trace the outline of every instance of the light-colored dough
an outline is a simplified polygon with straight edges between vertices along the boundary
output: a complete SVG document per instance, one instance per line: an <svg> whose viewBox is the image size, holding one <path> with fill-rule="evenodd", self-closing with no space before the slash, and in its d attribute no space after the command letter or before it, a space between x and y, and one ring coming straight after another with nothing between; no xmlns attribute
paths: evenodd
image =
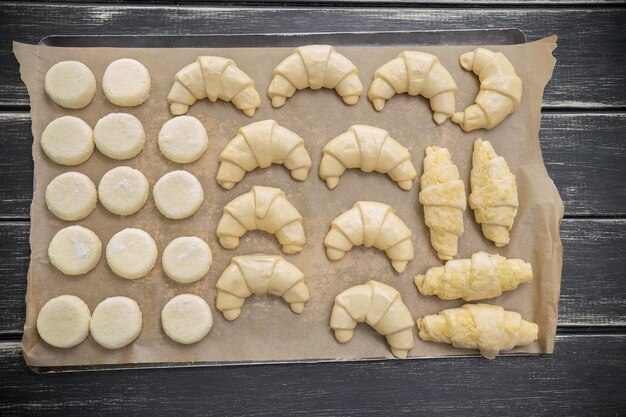
<svg viewBox="0 0 626 417"><path fill-rule="evenodd" d="M170 242L165 249L162 256L162 263L164 271L171 279L180 283L191 283L199 280L205 276L209 271L213 260L211 250L207 243L198 237L192 236L190 237L179 237Z"/></svg>
<svg viewBox="0 0 626 417"><path fill-rule="evenodd" d="M91 315L89 308L83 300L78 297L71 295L61 295L48 301L41 309L38 315L36 324L39 335L46 343L58 348L69 348L79 344L89 335L89 327Z"/></svg>
<svg viewBox="0 0 626 417"><path fill-rule="evenodd" d="M121 166L112 169L103 175L98 186L98 193L100 201L105 208L112 213L122 216L126 216L134 214L142 208L147 200L149 192L149 185L148 181L141 171L127 166Z"/></svg>
<svg viewBox="0 0 626 417"><path fill-rule="evenodd" d="M46 74L44 83L46 94L57 104L63 107L73 109L80 109L86 107L93 100L96 90L96 80L92 72L85 64L75 61L62 61L51 67Z"/></svg>
<svg viewBox="0 0 626 417"><path fill-rule="evenodd" d="M136 301L127 297L119 296L106 298L96 307L93 313L90 325L90 332L95 341L102 346L108 349L118 349L128 345L136 339L140 333L142 328L142 313Z"/></svg>
<svg viewBox="0 0 626 417"><path fill-rule="evenodd" d="M200 207L204 199L204 193L201 184L195 176L186 171L180 170L170 172L164 175L158 180L153 189L153 196L158 210L166 217L172 219L184 219L194 214Z"/></svg>
<svg viewBox="0 0 626 417"><path fill-rule="evenodd" d="M193 162L200 158L208 148L208 136L206 130L200 121L194 117L190 116L180 116L169 120L163 125L159 133L158 140L159 149L166 158L174 162L183 164Z"/></svg>
<svg viewBox="0 0 626 417"><path fill-rule="evenodd" d="M173 340L182 344L193 344L203 339L208 334L212 327L213 323L213 317L209 305L201 297L191 294L181 294L171 299L164 307L161 314L161 321L164 332Z"/></svg>
<svg viewBox="0 0 626 417"><path fill-rule="evenodd" d="M133 106L137 106L145 102L149 96L151 87L151 80L149 72L145 66L139 62L132 59L125 58L114 61L110 64L105 71L103 78L102 85L105 95L113 104L126 107Z"/></svg>
<svg viewBox="0 0 626 417"><path fill-rule="evenodd" d="M141 122L135 116L125 113L111 113L98 120L94 129L94 136L95 144L99 151L108 157L119 160L126 160L134 157L143 149L145 141L145 133Z"/></svg>
<svg viewBox="0 0 626 417"><path fill-rule="evenodd" d="M107 244L106 251L106 259L109 266L114 273L122 278L131 279L136 279L141 278L148 274L154 267L157 259L157 247L155 241L148 233L143 230L135 228L126 228L114 235Z"/></svg>
<svg viewBox="0 0 626 417"><path fill-rule="evenodd" d="M58 270L67 275L80 275L88 272L95 267L100 259L102 247L101 241L93 231L77 225L64 228L57 232L49 244L48 253L49 260Z"/></svg>
<svg viewBox="0 0 626 417"><path fill-rule="evenodd" d="M45 198L48 209L60 219L68 221L75 221L87 217L93 210L96 206L98 199L96 188L92 181L86 175L76 172L66 172L54 178L46 187Z"/></svg>
<svg viewBox="0 0 626 417"><path fill-rule="evenodd" d="M53 161L59 164L71 166L80 164L88 160L93 151L94 147L93 131L90 126L81 119L73 116L62 116L50 122L42 133L41 140L41 145L46 155Z"/></svg>

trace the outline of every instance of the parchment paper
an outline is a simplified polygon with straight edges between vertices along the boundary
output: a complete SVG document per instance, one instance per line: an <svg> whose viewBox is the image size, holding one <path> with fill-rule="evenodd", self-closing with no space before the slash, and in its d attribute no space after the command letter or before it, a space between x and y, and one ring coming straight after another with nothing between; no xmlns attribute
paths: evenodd
<svg viewBox="0 0 626 417"><path fill-rule="evenodd" d="M470 209L464 214L465 232L459 243L459 259L481 250L532 262L535 280L488 302L520 312L524 319L539 323L539 340L515 352L550 353L554 349L562 260L559 226L563 213L562 201L544 166L538 138L542 93L556 63L551 53L556 46L556 36L527 44L487 47L507 54L524 83L521 107L496 128L466 133L449 121L437 127L425 98L399 95L389 100L383 112L377 113L364 95L355 107L344 105L334 90L299 91L280 109L272 108L267 92L273 69L294 48L203 48L173 49L61 48L13 44L23 79L30 93L36 187L31 210L31 260L28 274L27 315L22 347L27 363L33 367L64 367L82 365L161 363L326 360L392 357L385 340L366 325L359 325L351 342L343 345L336 342L328 324L335 294L374 278L398 289L414 318L464 304L419 295L413 283L413 276L441 263L431 247L418 198L419 183L406 193L385 175L349 170L343 175L337 188L330 192L317 174L324 144L354 124L369 124L388 130L393 138L410 149L415 167L421 176L424 151L429 144L449 147L469 193L472 146L477 136L491 141L498 153L506 158L517 179L520 205L509 245L500 250L483 237ZM96 185L107 170L124 164L142 170L152 186L165 172L184 168L198 177L205 190L205 202L196 214L185 220L167 220L157 211L151 195L143 209L130 217L117 217L99 205L90 216L77 222L61 221L45 208L44 189L57 174L73 170L87 174ZM157 137L161 125L171 117L166 100L175 73L201 55L217 55L231 58L254 79L263 103L254 118L248 118L230 103L199 101L187 113L202 121L209 133L210 147L200 160L183 166L169 161L158 152ZM120 294L137 300L144 315L141 335L129 346L116 350L103 349L90 337L74 349L54 349L39 338L35 325L38 312L46 300L62 294L73 294L83 298L92 311L102 299ZM155 238L160 252L156 266L147 277L133 281L118 278L107 266L104 255L95 269L81 277L64 276L49 263L46 249L55 232L71 224L79 224L96 232L105 247L112 235L126 227L143 228ZM114 161L95 151L88 161L76 167L59 166L45 157L40 145L40 135L50 121L67 113L84 119L90 126L110 112L128 112L142 120L147 136L145 149L131 161ZM260 252L282 255L304 272L312 296L301 315L294 314L280 298L269 296L248 298L238 319L228 323L215 308L215 283L233 256ZM307 182L295 182L283 166L254 170L229 192L215 182L219 153L241 126L271 117L304 138L313 163ZM224 250L217 241L215 230L225 204L255 185L279 186L303 216L307 242L302 254L284 256L275 237L263 232L247 232L237 250ZM416 256L402 275L395 272L385 254L373 248L355 247L340 261L332 262L326 258L323 241L332 220L359 200L387 202L412 230ZM459 85L457 110L471 104L478 90L477 77L459 67L459 55L476 47L400 45L391 47L342 47L337 50L357 64L366 92L376 69L405 49L418 49L438 55ZM207 338L188 347L171 341L161 329L160 312L166 301L181 293L193 293L205 298L213 310L214 326ZM43 91L43 77L52 65L63 60L80 60L91 68L99 84L95 100L82 110L63 109L52 102ZM147 66L152 78L152 90L147 103L135 108L117 108L106 99L100 87L103 73L109 62L124 57L135 58ZM163 248L174 238L193 234L208 241L215 259L208 276L194 284L178 284L166 277L160 265ZM446 345L421 341L417 336L410 357L475 354Z"/></svg>

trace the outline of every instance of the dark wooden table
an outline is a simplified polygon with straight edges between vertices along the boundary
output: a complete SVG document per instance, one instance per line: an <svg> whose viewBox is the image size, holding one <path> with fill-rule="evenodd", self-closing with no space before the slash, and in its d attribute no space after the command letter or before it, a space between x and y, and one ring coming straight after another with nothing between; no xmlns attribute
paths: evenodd
<svg viewBox="0 0 626 417"><path fill-rule="evenodd" d="M575 5L567 8L550 0L498 1L496 7L484 0L442 0L428 5L410 0L374 2L317 0L313 8L303 1L255 3L232 0L226 6L218 3L168 5L164 3L0 3L0 415L56 413L64 415L109 414L202 414L231 415L253 414L386 415L620 415L626 413L626 76L626 7L618 1L569 1ZM428 360L153 369L38 375L26 368L19 347L24 318L27 263L29 259L29 208L32 192L31 134L27 91L19 79L18 66L11 52L11 40L34 43L51 34L171 34L464 29L519 27L533 40L550 34L558 34L557 67L544 95L541 141L546 165L565 202L565 218L561 228L564 247L564 264L556 352L552 355L503 357L491 362L478 357Z"/></svg>

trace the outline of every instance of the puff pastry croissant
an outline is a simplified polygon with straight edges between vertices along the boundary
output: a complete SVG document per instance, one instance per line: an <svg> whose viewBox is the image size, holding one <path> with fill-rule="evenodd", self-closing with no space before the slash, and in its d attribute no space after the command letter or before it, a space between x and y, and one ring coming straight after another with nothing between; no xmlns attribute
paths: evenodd
<svg viewBox="0 0 626 417"><path fill-rule="evenodd" d="M402 359L407 357L407 353L414 345L413 320L409 311L401 299L399 291L387 285L373 280L365 284L352 287L340 293L336 297L330 320L330 326L334 331L336 340L342 343L347 343L352 337L356 324L364 322L371 326L378 333L385 336L394 356Z"/></svg>
<svg viewBox="0 0 626 417"><path fill-rule="evenodd" d="M240 237L250 230L261 230L275 235L282 246L283 252L290 254L302 251L305 241L305 236L302 224L302 217L298 211L287 199L283 191L277 188L260 186L254 186L250 191L230 201L223 209L223 214L216 231L221 246L227 249L233 249L238 246Z"/></svg>
<svg viewBox="0 0 626 417"><path fill-rule="evenodd" d="M411 161L411 156L408 150L391 137L387 131L375 127L364 125L353 125L344 133L331 140L324 148L319 173L320 177L325 180L329 189L334 189L339 182L339 178L346 169L359 168L364 172L370 172L374 171L389 175L403 190L410 190L417 173Z"/></svg>
<svg viewBox="0 0 626 417"><path fill-rule="evenodd" d="M311 163L310 157L304 146L304 140L293 132L281 126L275 120L266 120L247 125L239 129L238 133L227 145L220 155L220 165L217 175L217 181L224 189L230 189L244 177L245 173L253 170L258 167L266 168L273 164L282 164L290 170L293 178L303 181L307 178Z"/></svg>
<svg viewBox="0 0 626 417"><path fill-rule="evenodd" d="M184 67L176 74L174 83L167 97L167 101L170 105L170 112L174 115L180 115L185 114L190 106L200 99L208 98L212 103L219 99L231 102L251 118L261 103L260 97L254 86L254 81L243 71L239 68L233 60L216 56L199 56L197 61Z"/></svg>
<svg viewBox="0 0 626 417"><path fill-rule="evenodd" d="M294 53L282 61L273 71L274 76L269 87L268 94L272 101L273 107L277 108L283 106L287 98L291 97L297 90L308 88L315 90L322 88L335 89L346 104L355 105L363 92L363 87L358 75L358 69L351 61L339 53L331 45L308 45L297 48Z"/></svg>
<svg viewBox="0 0 626 417"><path fill-rule="evenodd" d="M390 206L378 202L358 201L353 207L340 215L332 221L331 228L324 241L327 251L328 258L332 260L338 260L344 257L345 253L355 246L363 245L385 251L396 271L402 273L406 268L408 262L414 258L414 250L412 242L412 232L400 218L395 214Z"/></svg>

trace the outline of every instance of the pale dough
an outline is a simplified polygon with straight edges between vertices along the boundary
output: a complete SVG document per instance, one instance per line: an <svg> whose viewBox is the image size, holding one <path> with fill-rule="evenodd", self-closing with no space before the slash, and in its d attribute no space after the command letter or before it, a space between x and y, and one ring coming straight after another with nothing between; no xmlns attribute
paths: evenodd
<svg viewBox="0 0 626 417"><path fill-rule="evenodd" d="M141 209L147 200L149 192L149 185L148 181L141 171L127 166L121 166L112 169L103 175L98 186L98 193L100 201L105 208L112 213L122 216L127 216L135 213Z"/></svg>
<svg viewBox="0 0 626 417"><path fill-rule="evenodd" d="M71 295L61 295L48 301L41 309L38 315L36 324L39 335L46 343L58 348L69 348L79 344L89 335L89 327L91 315L88 307L83 300L78 297Z"/></svg>
<svg viewBox="0 0 626 417"><path fill-rule="evenodd" d="M63 107L73 109L80 109L86 107L93 100L96 90L96 81L94 76L90 69L83 63L75 61L62 61L51 67L46 74L44 83L46 94L57 104Z"/></svg>
<svg viewBox="0 0 626 417"><path fill-rule="evenodd" d="M212 264L212 253L210 248L206 242L197 237L192 236L190 237L180 237L175 239L168 244L163 253L162 259L162 263L164 271L171 279L180 283L191 283L199 280L207 274Z"/></svg>
<svg viewBox="0 0 626 417"><path fill-rule="evenodd" d="M164 307L161 314L161 321L164 332L173 340L182 344L190 344L195 343L201 340L208 334L212 327L213 321L212 314L209 306L201 297L191 294L181 294L170 300Z"/></svg>
<svg viewBox="0 0 626 417"><path fill-rule="evenodd" d="M195 176L186 171L180 170L170 172L164 175L158 180L153 189L153 196L158 210L166 217L172 219L184 219L194 214L200 207L204 199L204 193L201 184Z"/></svg>
<svg viewBox="0 0 626 417"><path fill-rule="evenodd" d="M110 64L105 71L103 78L102 84L105 95L115 105L128 107L131 106L137 106L145 102L150 94L151 84L150 74L145 66L136 60L125 58L114 61Z"/></svg>
<svg viewBox="0 0 626 417"><path fill-rule="evenodd" d="M138 154L143 149L145 141L145 133L141 122L135 116L125 113L112 113L98 120L94 129L94 136L95 144L99 151L108 157L119 160L124 160L132 158Z"/></svg>
<svg viewBox="0 0 626 417"><path fill-rule="evenodd" d="M90 332L95 341L102 346L108 349L118 349L128 345L135 340L140 333L142 328L142 313L136 301L127 297L119 296L108 298L101 302L95 309L93 313L90 325Z"/></svg>
<svg viewBox="0 0 626 417"><path fill-rule="evenodd" d="M134 228L126 228L113 236L107 245L106 252L106 259L109 266L114 273L119 276L126 279L137 279L143 277L149 273L155 265L157 258L157 247L155 241L148 233L143 230Z"/></svg>
<svg viewBox="0 0 626 417"><path fill-rule="evenodd" d="M60 219L68 221L73 221L85 218L93 211L96 206L98 199L96 188L92 181L86 175L76 172L66 172L54 178L48 185L45 192L45 198L48 209Z"/></svg>
<svg viewBox="0 0 626 417"><path fill-rule="evenodd" d="M59 164L72 166L80 164L88 160L92 153L94 148L93 132L90 126L81 119L73 116L62 116L50 122L42 133L41 140L41 145L46 155L53 161Z"/></svg>
<svg viewBox="0 0 626 417"><path fill-rule="evenodd" d="M158 140L159 149L166 158L174 162L183 164L193 162L200 158L208 148L208 136L206 130L200 121L194 117L190 116L180 116L167 121L162 127L159 133Z"/></svg>
<svg viewBox="0 0 626 417"><path fill-rule="evenodd" d="M102 247L101 241L93 231L77 225L64 228L57 232L49 244L48 253L49 260L58 270L67 275L80 275L88 272L95 267L100 259Z"/></svg>

